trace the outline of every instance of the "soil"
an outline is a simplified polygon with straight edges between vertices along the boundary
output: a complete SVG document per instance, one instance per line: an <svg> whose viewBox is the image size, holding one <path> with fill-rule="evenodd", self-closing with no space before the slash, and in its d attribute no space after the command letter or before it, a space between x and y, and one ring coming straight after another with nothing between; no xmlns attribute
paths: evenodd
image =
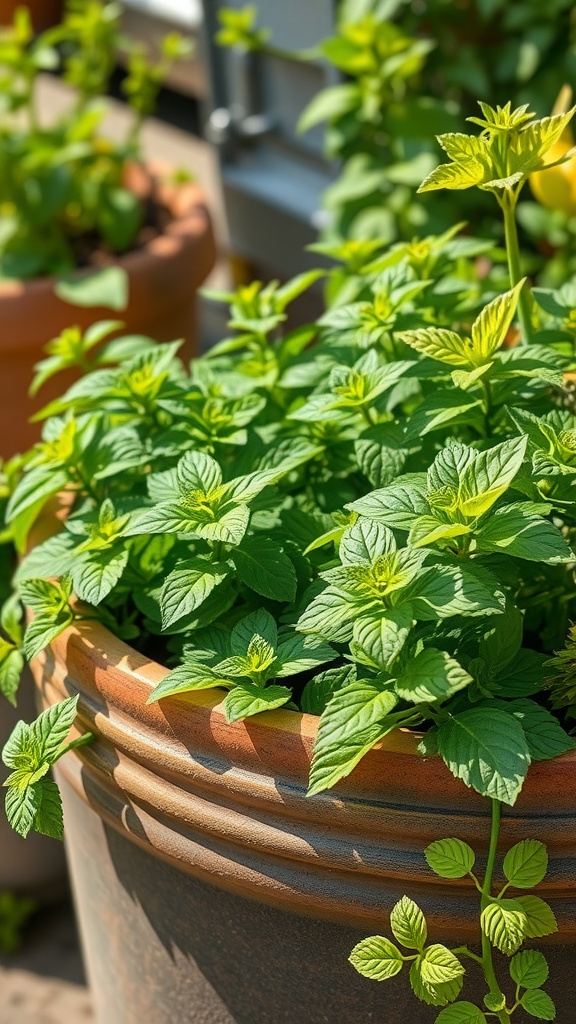
<svg viewBox="0 0 576 1024"><path fill-rule="evenodd" d="M98 232L94 231L70 240L76 268L97 267L104 267L116 262L119 254L112 247L102 240ZM136 251L144 248L148 245L157 237L163 234L173 218L168 208L151 195L142 200L142 224L135 238L129 246L129 251Z"/></svg>

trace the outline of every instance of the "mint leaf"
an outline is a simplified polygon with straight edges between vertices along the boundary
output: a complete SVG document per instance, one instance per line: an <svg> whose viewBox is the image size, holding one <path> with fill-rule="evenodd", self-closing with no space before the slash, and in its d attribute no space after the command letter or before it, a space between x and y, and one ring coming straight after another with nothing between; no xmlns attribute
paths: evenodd
<svg viewBox="0 0 576 1024"><path fill-rule="evenodd" d="M239 546L232 553L232 558L240 580L257 593L272 600L289 602L293 601L296 595L297 578L293 564L281 545L267 537L256 536L244 538Z"/></svg>
<svg viewBox="0 0 576 1024"><path fill-rule="evenodd" d="M464 877L472 871L475 861L475 853L467 843L455 838L449 838L436 841L428 845L424 852L428 864L433 871L441 877L451 879Z"/></svg>
<svg viewBox="0 0 576 1024"><path fill-rule="evenodd" d="M388 690L384 690L374 682L367 680L359 680L338 690L331 699L321 717L315 742L310 774L308 796L313 795L334 785L339 779L348 775L369 749L395 727L396 722L387 720L387 716L397 703L398 698Z"/></svg>
<svg viewBox="0 0 576 1024"><path fill-rule="evenodd" d="M507 955L515 953L523 941L526 935L527 918L519 901L508 899L498 899L489 903L481 913L481 925L483 933L487 936L491 944Z"/></svg>
<svg viewBox="0 0 576 1024"><path fill-rule="evenodd" d="M268 711L280 707L288 702L292 696L291 690L283 686L271 685L263 688L247 681L243 681L237 685L227 694L223 704L226 720L231 723L264 711Z"/></svg>
<svg viewBox="0 0 576 1024"><path fill-rule="evenodd" d="M168 574L163 584L160 597L160 604L163 628L167 627L187 616L202 604L217 586L229 575L230 567L226 563L220 562L212 563L207 559L197 557L182 562Z"/></svg>
<svg viewBox="0 0 576 1024"><path fill-rule="evenodd" d="M5 801L5 808L8 821L12 828L22 837L26 838L34 826L34 822L41 803L41 792L38 786L30 785L23 788L11 785L7 790Z"/></svg>
<svg viewBox="0 0 576 1024"><path fill-rule="evenodd" d="M350 649L356 661L366 666L380 670L388 670L402 650L414 623L411 604L405 603L369 616L364 615L356 620L353 627L353 638L350 644Z"/></svg>
<svg viewBox="0 0 576 1024"><path fill-rule="evenodd" d="M534 1017L540 1020L551 1021L555 1020L556 1016L556 1009L552 1000L548 994L540 989L531 989L524 992L521 997L520 1002L522 1006L530 1016Z"/></svg>
<svg viewBox="0 0 576 1024"><path fill-rule="evenodd" d="M304 688L300 701L301 710L305 713L316 715L321 715L325 709L332 697L337 691L355 680L355 670L353 665L346 665L336 668L331 668L319 674L309 681Z"/></svg>
<svg viewBox="0 0 576 1024"><path fill-rule="evenodd" d="M231 648L234 655L246 655L252 638L257 635L263 638L272 648L276 648L278 641L278 632L276 624L271 614L262 608L249 614L239 621L232 631L231 640Z"/></svg>
<svg viewBox="0 0 576 1024"><path fill-rule="evenodd" d="M487 1019L483 1011L470 1002L464 1001L460 1001L442 1010L435 1020L435 1024L488 1024Z"/></svg>
<svg viewBox="0 0 576 1024"><path fill-rule="evenodd" d="M32 787L39 792L39 805L34 820L33 826L35 831L61 841L63 837L63 813L60 795L57 785L51 779L43 778Z"/></svg>
<svg viewBox="0 0 576 1024"><path fill-rule="evenodd" d="M574 559L574 555L570 547L556 526L540 516L527 514L519 504L497 509L475 533L479 550L499 552L533 561L549 563L567 562Z"/></svg>
<svg viewBox="0 0 576 1024"><path fill-rule="evenodd" d="M233 685L228 679L224 678L203 662L187 661L165 676L163 680L153 689L147 699L147 703L152 703L162 698L196 690L207 689L224 686L228 687Z"/></svg>
<svg viewBox="0 0 576 1024"><path fill-rule="evenodd" d="M507 489L519 470L524 460L528 438L524 436L506 441L478 454L463 472L460 485L460 506L463 513L468 516L479 516L487 511Z"/></svg>
<svg viewBox="0 0 576 1024"><path fill-rule="evenodd" d="M276 677L280 678L292 676L315 668L322 664L332 661L338 656L335 650L315 637L294 634L287 637L280 636L276 654L277 664Z"/></svg>
<svg viewBox="0 0 576 1024"><path fill-rule="evenodd" d="M403 956L399 949L387 938L380 936L373 936L363 940L355 946L349 957L350 962L360 974L373 980L380 981L387 980L400 972L403 965Z"/></svg>
<svg viewBox="0 0 576 1024"><path fill-rule="evenodd" d="M555 916L548 904L540 897L531 894L518 896L514 899L521 907L526 919L525 934L527 938L539 938L556 932L558 928Z"/></svg>
<svg viewBox="0 0 576 1024"><path fill-rule="evenodd" d="M390 915L390 926L395 937L400 944L407 948L422 951L427 938L427 930L426 921L423 913L416 903L407 896L403 896L393 908ZM443 977L442 981L452 980Z"/></svg>
<svg viewBox="0 0 576 1024"><path fill-rule="evenodd" d="M536 840L528 839L516 844L506 854L503 865L504 874L508 882L516 888L531 888L539 884L544 878L547 872L548 864L548 854L544 844Z"/></svg>
<svg viewBox="0 0 576 1024"><path fill-rule="evenodd" d="M437 736L438 750L455 777L460 779L482 795L513 805L522 787L530 762L529 750L521 725L513 716L502 711L488 708L479 708L461 712L440 725Z"/></svg>
<svg viewBox="0 0 576 1024"><path fill-rule="evenodd" d="M513 957L510 963L510 974L513 981L522 988L531 989L538 989L546 982L549 972L548 964L543 954L536 950L524 950Z"/></svg>
<svg viewBox="0 0 576 1024"><path fill-rule="evenodd" d="M402 699L415 703L426 703L446 699L467 686L472 682L472 677L451 657L444 651L430 647L421 651L403 663L401 672L397 675L394 686L396 692Z"/></svg>

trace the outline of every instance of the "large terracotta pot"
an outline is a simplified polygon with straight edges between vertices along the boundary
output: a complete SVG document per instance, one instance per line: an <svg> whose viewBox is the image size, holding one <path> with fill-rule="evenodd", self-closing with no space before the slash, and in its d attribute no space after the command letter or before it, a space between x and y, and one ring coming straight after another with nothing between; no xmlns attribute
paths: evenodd
<svg viewBox="0 0 576 1024"><path fill-rule="evenodd" d="M144 334L162 342L185 338L182 356L187 360L196 353L196 292L215 262L215 243L203 192L196 184L180 184L158 184L156 193L174 216L165 231L142 248L119 257L117 263L127 271L129 282L129 306L120 315L106 308L82 308L62 302L54 292L55 278L46 277L23 281L0 282L0 456L5 458L27 449L39 436L39 425L26 422L34 411L62 393L67 382L61 374L46 384L33 402L27 397L34 366L41 358L43 346L66 327L76 323L84 329L98 319L121 319L125 325L123 333ZM134 170L132 176L134 190L144 195L151 178Z"/></svg>
<svg viewBox="0 0 576 1024"><path fill-rule="evenodd" d="M96 731L97 741L63 758L58 774L64 797L67 847L88 968L99 1024L322 1024L385 1021L389 1024L431 1024L438 1012L415 1001L405 976L380 986L358 976L346 960L359 937L385 930L391 905L406 892L427 912L433 939L477 942L478 894L467 881L445 882L428 871L421 850L434 839L456 835L485 852L489 826L487 804L454 779L439 759L418 756L414 734L397 732L370 753L347 781L321 797L306 799L306 781L317 718L283 710L227 725L216 693L204 691L146 706L146 697L167 671L125 645L96 623L68 629L33 666L44 705L79 692L80 726ZM551 874L539 891L553 906L560 924L549 989L558 997L560 1024L572 1021L574 990L564 979L573 968L576 937L576 753L534 765L518 805L504 814L502 848L531 836L548 842Z"/></svg>

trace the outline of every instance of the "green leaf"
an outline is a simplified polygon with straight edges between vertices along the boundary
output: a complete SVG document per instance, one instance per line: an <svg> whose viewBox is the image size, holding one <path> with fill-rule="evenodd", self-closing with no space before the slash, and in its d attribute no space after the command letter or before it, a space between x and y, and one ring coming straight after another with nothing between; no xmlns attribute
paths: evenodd
<svg viewBox="0 0 576 1024"><path fill-rule="evenodd" d="M553 1021L556 1017L556 1011L555 1004L547 993L540 989L529 989L522 994L520 1001L521 1005L529 1015L538 1019L548 1021Z"/></svg>
<svg viewBox="0 0 576 1024"><path fill-rule="evenodd" d="M536 950L524 950L513 957L510 963L510 974L513 981L522 988L531 989L539 988L547 981L549 969L546 959L542 953Z"/></svg>
<svg viewBox="0 0 576 1024"><path fill-rule="evenodd" d="M108 548L97 550L91 550L75 555L71 573L75 591L79 599L94 605L100 604L116 585L122 576L128 561L128 550L122 549L113 551Z"/></svg>
<svg viewBox="0 0 576 1024"><path fill-rule="evenodd" d="M478 364L488 361L503 344L510 326L517 306L519 294L525 282L524 278L514 288L500 295L484 308L472 326L472 340L474 348L474 361Z"/></svg>
<svg viewBox="0 0 576 1024"><path fill-rule="evenodd" d="M428 865L440 877L453 879L464 877L472 871L475 861L475 853L467 843L455 838L449 838L431 843L424 852Z"/></svg>
<svg viewBox="0 0 576 1024"><path fill-rule="evenodd" d="M348 83L329 87L320 91L308 105L298 121L297 130L300 134L306 132L315 125L328 120L332 121L340 118L345 114L359 106L361 99L361 95L357 84Z"/></svg>
<svg viewBox="0 0 576 1024"><path fill-rule="evenodd" d="M228 679L223 678L203 662L190 660L179 666L165 676L162 680L152 691L147 699L147 703L152 703L162 698L201 689L210 689L215 687L224 686L228 687L232 685Z"/></svg>
<svg viewBox="0 0 576 1024"><path fill-rule="evenodd" d="M313 795L333 786L339 779L347 776L370 748L393 729L396 723L387 721L387 717L397 703L398 698L389 690L385 690L369 680L359 680L338 690L331 699L321 717L315 742L310 774L308 796Z"/></svg>
<svg viewBox="0 0 576 1024"><path fill-rule="evenodd" d="M231 639L232 654L243 656L247 654L252 638L257 635L263 638L272 648L276 648L278 641L278 632L275 620L270 613L263 609L259 609L246 616L237 623L232 632Z"/></svg>
<svg viewBox="0 0 576 1024"><path fill-rule="evenodd" d="M379 602L368 602L356 599L352 595L342 592L338 587L328 586L319 594L312 601L299 618L296 627L299 631L309 634L316 634L325 640L332 642L345 642L351 639L353 631L353 622L360 609L368 615L379 611Z"/></svg>
<svg viewBox="0 0 576 1024"><path fill-rule="evenodd" d="M420 353L450 366L466 368L470 366L470 354L471 346L469 340L447 329L431 327L402 332L397 336L406 344Z"/></svg>
<svg viewBox="0 0 576 1024"><path fill-rule="evenodd" d="M492 701L491 705L499 709L506 710L514 715L522 726L526 738L531 759L535 761L551 759L575 748L576 742L573 737L568 735L556 717L536 702L529 699L519 699L510 702L500 701ZM503 679L503 686L506 687L506 675Z"/></svg>
<svg viewBox="0 0 576 1024"><path fill-rule="evenodd" d="M574 554L558 528L552 523L538 515L527 514L520 505L512 505L494 511L488 519L475 533L479 551L487 551L502 552L512 556L539 562L556 563L574 560Z"/></svg>
<svg viewBox="0 0 576 1024"><path fill-rule="evenodd" d="M464 968L452 951L442 944L433 944L426 948L420 963L420 973L423 984L430 988L448 983L456 980L465 974Z"/></svg>
<svg viewBox="0 0 576 1024"><path fill-rule="evenodd" d="M347 504L346 508L359 513L369 519L389 526L394 529L409 530L414 520L421 515L429 514L429 506L422 488L409 484L398 484L374 491L362 498Z"/></svg>
<svg viewBox="0 0 576 1024"><path fill-rule="evenodd" d="M439 620L454 615L487 615L505 610L505 599L494 577L481 567L476 565L463 566L446 565L442 564L421 572L417 578L403 591L402 599L410 602L416 619L427 621Z"/></svg>
<svg viewBox="0 0 576 1024"><path fill-rule="evenodd" d="M454 775L482 795L513 805L522 787L530 762L528 747L521 725L513 716L502 711L485 708L478 708L461 712L439 726L437 739L439 752Z"/></svg>
<svg viewBox="0 0 576 1024"><path fill-rule="evenodd" d="M412 965L409 976L411 985L416 997L429 1005L443 1006L456 1000L462 988L463 976L459 975L449 982L433 985L424 981L422 974L422 966L423 956L421 953Z"/></svg>
<svg viewBox="0 0 576 1024"><path fill-rule="evenodd" d="M474 460L465 469L461 479L460 498L460 508L466 516L480 516L489 509L506 490L518 472L524 459L528 437L524 436L506 441L478 454Z"/></svg>
<svg viewBox="0 0 576 1024"><path fill-rule="evenodd" d="M300 701L301 710L305 713L316 715L321 715L336 691L353 682L355 678L355 671L353 666L345 665L337 668L331 668L319 674L309 681L304 688Z"/></svg>
<svg viewBox="0 0 576 1024"><path fill-rule="evenodd" d="M445 699L472 683L472 677L451 657L444 651L428 647L404 662L401 673L395 678L395 691L402 699L415 703L426 703Z"/></svg>
<svg viewBox="0 0 576 1024"><path fill-rule="evenodd" d="M8 822L15 831L25 839L34 826L34 821L41 802L41 791L37 786L29 785L22 789L11 785L7 790L5 800L5 806Z"/></svg>
<svg viewBox="0 0 576 1024"><path fill-rule="evenodd" d="M57 786L51 779L43 778L32 787L40 793L40 801L35 817L33 826L35 831L61 841L63 837L63 814L60 794Z"/></svg>
<svg viewBox="0 0 576 1024"><path fill-rule="evenodd" d="M360 517L354 524L346 529L342 535L339 547L339 555L343 564L352 565L364 563L372 564L378 557L396 549L396 543L392 531L383 525Z"/></svg>
<svg viewBox="0 0 576 1024"><path fill-rule="evenodd" d="M198 557L181 562L166 578L161 590L160 601L163 629L188 615L202 604L218 584L229 576L230 568L226 563L213 563L203 558Z"/></svg>
<svg viewBox="0 0 576 1024"><path fill-rule="evenodd" d="M33 740L38 751L38 763L46 762L52 764L58 758L61 748L65 743L76 717L78 700L78 694L57 703L44 711L38 717L29 727L29 735Z"/></svg>
<svg viewBox="0 0 576 1024"><path fill-rule="evenodd" d="M94 272L78 274L67 278L60 278L55 285L56 295L65 302L82 307L105 307L120 311L125 310L128 304L128 273L121 267L116 265L101 269Z"/></svg>
<svg viewBox="0 0 576 1024"><path fill-rule="evenodd" d="M74 616L72 610L67 606L56 613L36 614L26 629L23 645L26 658L29 662L35 657L70 625L73 621Z"/></svg>
<svg viewBox="0 0 576 1024"><path fill-rule="evenodd" d="M548 864L548 856L546 847L542 842L531 839L526 839L513 846L506 854L503 865L504 874L508 882L516 888L531 888L539 884L544 878L547 872Z"/></svg>
<svg viewBox="0 0 576 1024"><path fill-rule="evenodd" d="M273 685L262 688L248 681L244 681L237 685L227 694L223 704L226 720L231 723L259 713L281 707L291 699L293 693L287 687Z"/></svg>
<svg viewBox="0 0 576 1024"><path fill-rule="evenodd" d="M525 934L527 938L537 938L552 934L558 930L555 915L547 903L541 898L532 894L516 896L515 901L521 906L526 918Z"/></svg>
<svg viewBox="0 0 576 1024"><path fill-rule="evenodd" d="M487 936L491 944L507 955L515 953L524 940L526 934L527 917L518 900L501 899L490 902L481 913L481 925L483 933Z"/></svg>
<svg viewBox="0 0 576 1024"><path fill-rule="evenodd" d="M384 981L396 975L401 971L403 964L403 956L399 949L387 938L380 936L373 936L363 940L355 946L350 955L349 961L361 975L376 981Z"/></svg>
<svg viewBox="0 0 576 1024"><path fill-rule="evenodd" d="M19 685L22 672L24 665L24 659L21 651L12 644L4 640L0 635L0 691L8 700L12 705L16 705L16 695Z"/></svg>
<svg viewBox="0 0 576 1024"><path fill-rule="evenodd" d="M435 1024L488 1024L487 1019L483 1011L470 1002L464 1001L460 1001L442 1010L436 1018Z"/></svg>
<svg viewBox="0 0 576 1024"><path fill-rule="evenodd" d="M278 647L275 653L278 666L275 671L277 678L287 677L312 670L322 664L335 660L338 656L337 652L326 644L321 642L316 637L293 634L287 637L280 636Z"/></svg>
<svg viewBox="0 0 576 1024"><path fill-rule="evenodd" d="M265 537L256 536L244 538L239 546L232 553L232 558L240 580L257 593L272 600L289 602L293 601L296 595L297 577L292 561L277 542Z"/></svg>
<svg viewBox="0 0 576 1024"><path fill-rule="evenodd" d="M379 670L389 669L403 648L414 623L411 606L407 603L398 605L386 611L367 616L361 616L353 624L353 639L350 644L351 653L359 663Z"/></svg>
<svg viewBox="0 0 576 1024"><path fill-rule="evenodd" d="M403 896L393 908L390 915L390 926L395 937L400 944L407 948L422 951L427 939L427 928L424 914L417 904L407 896ZM444 977L443 981L452 980Z"/></svg>

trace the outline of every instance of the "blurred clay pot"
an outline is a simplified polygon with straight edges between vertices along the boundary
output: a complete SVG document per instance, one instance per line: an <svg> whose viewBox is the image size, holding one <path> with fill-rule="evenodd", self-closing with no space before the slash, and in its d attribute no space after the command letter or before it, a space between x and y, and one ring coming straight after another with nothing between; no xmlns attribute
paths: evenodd
<svg viewBox="0 0 576 1024"><path fill-rule="evenodd" d="M35 32L41 32L59 23L61 18L63 5L62 0L25 0L25 4L19 0L0 0L0 25L8 25L12 23L15 10L21 6L26 6L29 11Z"/></svg>
<svg viewBox="0 0 576 1024"><path fill-rule="evenodd" d="M360 977L346 961L352 947L363 936L386 933L390 908L405 893L418 901L428 917L432 941L478 942L478 893L468 880L445 881L429 872L422 851L430 841L457 835L485 857L489 832L489 805L453 778L439 758L418 755L416 734L398 731L369 753L349 778L318 798L306 799L306 782L318 718L283 710L228 725L216 692L200 691L146 706L146 698L168 670L139 654L94 622L67 629L32 666L44 707L78 692L80 727L95 731L96 740L63 758L57 773L64 797L66 842L86 958L99 1024L312 1024L385 1020L390 1024L429 1024L438 1012L414 999L405 973L382 986ZM548 843L551 873L537 892L551 903L561 928L546 952L552 962L549 990L558 1002L559 1021L573 1019L573 990L564 982L573 970L576 936L576 752L533 766L518 804L504 811L501 851L530 836ZM467 974L464 998L474 998L474 964Z"/></svg>
<svg viewBox="0 0 576 1024"><path fill-rule="evenodd" d="M147 335L159 341L186 340L180 354L188 361L196 352L196 291L215 264L215 242L202 188L192 183L172 183L162 180L166 169L157 164L149 168L131 167L126 180L137 194L145 198L151 189L172 217L164 231L142 247L119 257L113 262L127 270L129 285L129 302L126 310L117 314L106 308L72 306L59 299L54 291L55 279L51 277L0 282L0 458L24 451L40 437L40 426L26 421L35 411L62 393L75 377L70 374L59 374L42 388L34 400L27 398L34 365L41 359L43 346L67 327L76 324L85 329L96 320L116 318L124 322L122 333Z"/></svg>

